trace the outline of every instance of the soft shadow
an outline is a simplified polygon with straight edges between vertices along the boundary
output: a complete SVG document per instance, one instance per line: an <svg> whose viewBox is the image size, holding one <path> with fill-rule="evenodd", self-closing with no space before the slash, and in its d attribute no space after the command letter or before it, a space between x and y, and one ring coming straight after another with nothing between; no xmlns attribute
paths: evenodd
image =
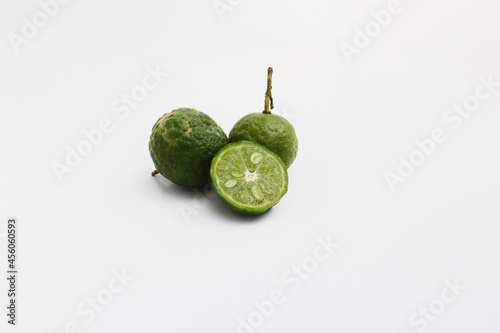
<svg viewBox="0 0 500 333"><path fill-rule="evenodd" d="M214 197L209 197L205 196L208 201L208 206L207 208L215 212L215 215L219 215L221 218L217 220L225 222L228 221L233 222L233 221L245 223L256 223L262 221L265 217L269 215L272 208L262 214L254 215L246 215L235 212L222 202L214 193ZM187 203L191 203L196 194L194 189L197 189L201 194L206 192L205 186L195 187L187 187L178 185L170 181L160 174L153 176L155 177L150 176L155 184L161 189L163 194L168 197L174 197L181 200L186 200ZM209 190L214 191L213 187L210 185Z"/></svg>
<svg viewBox="0 0 500 333"><path fill-rule="evenodd" d="M245 223L257 223L264 220L266 216L268 216L273 208L272 208L261 214L255 215L246 215L238 213L234 211L225 204L218 197L211 200L210 201L213 210L230 221L235 221Z"/></svg>
<svg viewBox="0 0 500 333"><path fill-rule="evenodd" d="M170 197L174 196L177 198L182 198L183 200L192 199L193 195L193 189L189 187L181 186L173 183L160 174L154 176L150 176L155 184L161 189L163 194Z"/></svg>

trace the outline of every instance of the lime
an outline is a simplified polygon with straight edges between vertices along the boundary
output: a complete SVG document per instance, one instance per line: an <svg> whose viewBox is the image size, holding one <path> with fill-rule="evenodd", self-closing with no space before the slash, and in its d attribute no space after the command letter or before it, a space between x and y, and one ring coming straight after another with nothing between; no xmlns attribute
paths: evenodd
<svg viewBox="0 0 500 333"><path fill-rule="evenodd" d="M227 136L214 120L202 112L188 108L179 108L163 115L153 127L149 143L149 151L156 169L152 174L153 176L159 173L176 184L187 186L200 186L210 182L210 163L217 152L228 143Z"/></svg>
<svg viewBox="0 0 500 333"><path fill-rule="evenodd" d="M298 146L298 141L293 126L284 118L278 115L259 113L251 113L240 119L233 127L229 135L229 142L250 141L261 144L275 153L280 157L287 168L292 164L297 154Z"/></svg>
<svg viewBox="0 0 500 333"><path fill-rule="evenodd" d="M283 117L271 114L270 109L274 108L271 92L271 87L273 69L270 67L268 70L268 75L267 88L265 102L265 108L263 112L249 114L240 119L233 127L229 135L229 142L248 141L259 143L272 151L280 157L287 168L291 165L297 156L298 148L298 140L293 126Z"/></svg>
<svg viewBox="0 0 500 333"><path fill-rule="evenodd" d="M213 187L218 195L231 209L244 214L260 214L272 207L286 194L288 186L288 174L285 166L278 156L266 148L254 142L242 141L227 145L219 151L212 161L210 171Z"/></svg>

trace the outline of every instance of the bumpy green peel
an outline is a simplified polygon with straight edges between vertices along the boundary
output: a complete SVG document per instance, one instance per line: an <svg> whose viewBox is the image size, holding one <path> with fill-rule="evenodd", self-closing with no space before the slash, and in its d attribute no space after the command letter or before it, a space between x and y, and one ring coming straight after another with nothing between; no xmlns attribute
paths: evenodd
<svg viewBox="0 0 500 333"><path fill-rule="evenodd" d="M210 181L210 164L212 159L219 150L228 143L227 136L214 120L207 115L194 109L186 108L181 108L165 114L157 121L152 130L149 143L149 150L156 170L153 174L159 173L176 184L187 186L202 186Z"/></svg>

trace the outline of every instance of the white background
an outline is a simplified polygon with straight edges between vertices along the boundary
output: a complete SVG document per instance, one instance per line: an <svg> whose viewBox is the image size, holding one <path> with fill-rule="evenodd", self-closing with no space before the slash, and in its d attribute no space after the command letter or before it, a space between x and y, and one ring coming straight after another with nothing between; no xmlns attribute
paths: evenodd
<svg viewBox="0 0 500 333"><path fill-rule="evenodd" d="M499 205L500 193L500 86L455 128L443 119L448 109L474 95L480 76L500 81L500 6L494 0L401 0L399 14L348 61L340 46L354 43L356 31L375 19L369 13L387 8L389 1L267 0L232 0L231 10L219 15L212 0L138 1L70 1L16 51L8 37L22 36L23 16L30 20L42 9L37 1L0 1L0 132L1 268L6 269L5 223L10 215L19 218L19 268L18 327L6 325L6 279L0 280L1 332L64 332L68 323L76 322L75 332L238 332L239 318L248 319L256 309L254 302L266 300L274 289L281 290L287 299L256 327L239 332L394 332L479 332L500 332ZM270 212L250 219L232 212L213 196L178 187L161 177L150 177L153 167L147 147L151 127L161 115L181 106L192 107L209 114L227 133L243 114L262 111L267 67L274 66L275 113L286 116L295 127L299 140L299 155L289 170L289 192ZM406 158L418 148L414 141L428 139L435 128L442 128L448 138L392 192L384 176L388 172L397 173L400 155ZM68 147L74 148L85 139L81 131L94 129L107 117L115 127L93 151L59 181L52 164L65 162ZM141 84L148 67L158 67L170 75L122 120L113 110L111 104ZM313 270L296 291L282 277L316 251L318 237L341 243L339 247ZM134 279L93 317L78 315L77 309L96 296L104 297L114 274L123 270ZM466 288L447 305L440 300L443 289L455 281ZM438 315L417 324L409 319L430 304Z"/></svg>

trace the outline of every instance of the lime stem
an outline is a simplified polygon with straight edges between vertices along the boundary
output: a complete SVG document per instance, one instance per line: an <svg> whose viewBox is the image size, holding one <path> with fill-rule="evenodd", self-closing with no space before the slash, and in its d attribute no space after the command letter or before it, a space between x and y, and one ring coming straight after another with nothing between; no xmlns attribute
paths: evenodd
<svg viewBox="0 0 500 333"><path fill-rule="evenodd" d="M160 173L159 172L158 170L154 170L151 175L154 176L155 176Z"/></svg>
<svg viewBox="0 0 500 333"><path fill-rule="evenodd" d="M265 108L263 112L263 113L267 114L271 114L270 108L271 109L275 108L274 107L273 103L273 99L271 91L272 87L272 80L273 68L269 66L268 70L267 83L267 89L265 95Z"/></svg>

